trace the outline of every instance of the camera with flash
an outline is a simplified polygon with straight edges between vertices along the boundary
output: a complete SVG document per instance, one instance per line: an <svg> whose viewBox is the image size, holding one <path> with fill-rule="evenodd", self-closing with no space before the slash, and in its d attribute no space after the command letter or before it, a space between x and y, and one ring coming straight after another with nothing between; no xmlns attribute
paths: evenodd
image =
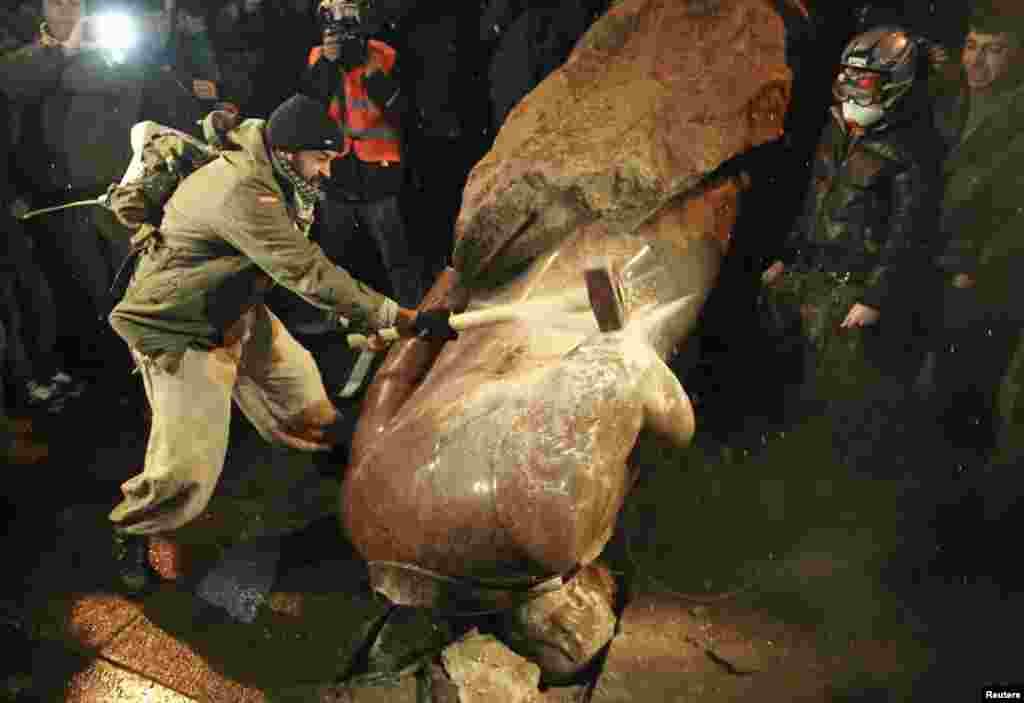
<svg viewBox="0 0 1024 703"><path fill-rule="evenodd" d="M343 0L321 0L318 8L320 20L325 32L338 35L342 37L353 36L359 36L363 34L363 23L362 10L359 3Z"/></svg>
<svg viewBox="0 0 1024 703"><path fill-rule="evenodd" d="M164 10L164 0L100 0L95 11L90 14L87 29L87 40L102 50L111 63L120 63L131 55L155 46L169 35L169 16Z"/></svg>
<svg viewBox="0 0 1024 703"><path fill-rule="evenodd" d="M140 30L137 19L126 12L114 11L107 11L93 17L90 22L91 40L107 53L111 61L118 62L123 61L131 50L135 48L139 41L140 35Z"/></svg>

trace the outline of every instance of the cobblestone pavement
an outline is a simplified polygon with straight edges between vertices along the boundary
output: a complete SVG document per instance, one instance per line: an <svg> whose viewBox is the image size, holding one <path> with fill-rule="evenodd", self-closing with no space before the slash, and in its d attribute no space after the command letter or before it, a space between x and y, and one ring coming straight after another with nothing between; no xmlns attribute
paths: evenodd
<svg viewBox="0 0 1024 703"><path fill-rule="evenodd" d="M912 567L915 533L899 522L902 482L848 483L772 478L761 458L737 459L726 451L720 458L690 456L688 471L660 472L657 481L642 481L623 520L629 541L617 540L608 557L642 569L593 697L596 703L666 701L902 701L942 690L937 700L969 700L983 684L1019 675L1011 618L1021 611L1019 594L1001 592L989 583L947 584L896 577ZM195 576L165 585L138 602L113 594L105 518L120 483L140 464L145 434L137 417L94 416L96 440L85 453L73 444L57 446L49 463L28 473L4 547L10 570L3 613L15 613L31 645L31 667L8 676L0 700L117 703L304 701L416 701L416 679L411 675L344 693L331 685L352 663L369 630L386 608L368 592L363 566L341 538L334 512L339 482L308 456L269 449L244 423L237 428L218 496L188 535L199 573L230 545L248 537L284 534L283 556L272 591L252 625L233 621L194 596ZM738 585L748 585L733 599L703 605L668 591L722 591ZM538 702L572 701L581 693L577 685L538 692Z"/></svg>

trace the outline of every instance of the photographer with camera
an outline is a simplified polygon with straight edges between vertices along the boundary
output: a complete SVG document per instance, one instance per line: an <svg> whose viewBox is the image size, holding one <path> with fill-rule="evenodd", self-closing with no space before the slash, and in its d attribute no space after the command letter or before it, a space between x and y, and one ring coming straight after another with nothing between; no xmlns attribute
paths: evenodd
<svg viewBox="0 0 1024 703"><path fill-rule="evenodd" d="M132 125L147 118L195 134L196 121L217 102L216 69L211 52L195 48L203 43L201 27L179 32L179 25L188 25L188 10L160 0L124 0L117 5L99 3L84 17L80 0L40 0L38 34L33 42L0 58L0 88L12 102L16 160L32 209L96 196L119 178L131 157L129 135ZM110 361L124 351L102 323L113 304L109 291L114 277L128 251L130 234L103 208L74 208L35 219L32 228L42 263L48 267L64 320L77 320L76 329L66 326L60 330L81 366L98 371L121 366Z"/></svg>
<svg viewBox="0 0 1024 703"><path fill-rule="evenodd" d="M345 137L339 156L331 163L331 175L326 184L328 199L324 206L324 228L321 243L332 260L339 260L353 229L362 226L367 230L378 248L391 285L393 297L405 306L411 306L422 297L425 287L423 267L419 257L411 249L399 204L399 195L404 182L404 172L401 121L407 105L397 73L397 51L383 42L369 38L370 30L360 3L337 0L322 0L319 5L320 21L323 28L323 44L311 50L308 60L309 66L302 92L322 102L332 120L340 126Z"/></svg>

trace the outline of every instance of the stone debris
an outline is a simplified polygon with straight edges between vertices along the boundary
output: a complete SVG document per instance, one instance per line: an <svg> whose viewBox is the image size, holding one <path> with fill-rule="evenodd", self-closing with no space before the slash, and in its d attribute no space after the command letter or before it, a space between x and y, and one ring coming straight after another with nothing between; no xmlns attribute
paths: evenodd
<svg viewBox="0 0 1024 703"><path fill-rule="evenodd" d="M503 634L514 649L539 664L546 684L567 682L589 663L614 636L617 619L613 607L615 584L606 567L595 563L587 566L562 588L535 598L512 611L506 618Z"/></svg>
<svg viewBox="0 0 1024 703"><path fill-rule="evenodd" d="M458 690L458 703L492 703L497 700L506 703L538 703L541 699L538 687L540 680L540 670L537 665L519 656L491 635L484 635L474 629L462 639L446 648L441 655L445 671Z"/></svg>
<svg viewBox="0 0 1024 703"><path fill-rule="evenodd" d="M276 537L265 537L247 541L234 547L225 556L203 579L197 587L197 596L210 604L225 609L233 619L250 624L255 621L259 608L267 599L275 577L281 554L281 539Z"/></svg>
<svg viewBox="0 0 1024 703"><path fill-rule="evenodd" d="M393 679L416 670L455 638L447 622L433 618L427 610L411 608L396 608L389 613L368 654L369 671L358 678L365 681Z"/></svg>

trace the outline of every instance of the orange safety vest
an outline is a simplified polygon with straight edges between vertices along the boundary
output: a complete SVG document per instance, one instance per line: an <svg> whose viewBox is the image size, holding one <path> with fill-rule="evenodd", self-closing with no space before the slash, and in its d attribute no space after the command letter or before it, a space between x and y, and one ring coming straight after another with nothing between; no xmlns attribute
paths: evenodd
<svg viewBox="0 0 1024 703"><path fill-rule="evenodd" d="M356 156L362 161L385 164L400 162L400 131L385 120L384 113L370 101L363 84L362 78L368 66L373 65L389 74L396 61L396 51L383 42L371 39L368 43L368 60L364 65L343 73L345 100L345 112L343 116L338 98L332 98L327 114L340 126L344 134L344 145L340 152L343 157L354 148ZM321 57L323 47L317 46L311 50L308 61L312 67Z"/></svg>

